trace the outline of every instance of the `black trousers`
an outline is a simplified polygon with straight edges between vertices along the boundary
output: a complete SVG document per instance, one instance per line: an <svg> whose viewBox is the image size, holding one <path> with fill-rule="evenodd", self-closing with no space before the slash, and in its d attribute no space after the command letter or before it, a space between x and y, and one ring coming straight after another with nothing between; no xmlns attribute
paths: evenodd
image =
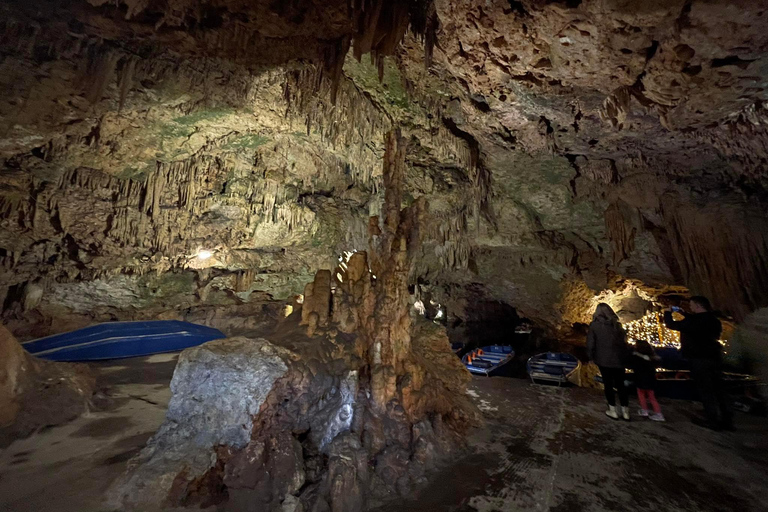
<svg viewBox="0 0 768 512"><path fill-rule="evenodd" d="M623 407L628 407L628 391L624 384L625 378L625 368L611 368L599 366L605 389L605 396L607 401L610 406L614 406L616 405L614 388L618 392L620 403Z"/></svg>
<svg viewBox="0 0 768 512"><path fill-rule="evenodd" d="M698 390L705 412L706 417L709 422L716 425L721 424L729 425L732 423L733 415L729 399L723 384L721 363L713 359L691 359L691 375Z"/></svg>

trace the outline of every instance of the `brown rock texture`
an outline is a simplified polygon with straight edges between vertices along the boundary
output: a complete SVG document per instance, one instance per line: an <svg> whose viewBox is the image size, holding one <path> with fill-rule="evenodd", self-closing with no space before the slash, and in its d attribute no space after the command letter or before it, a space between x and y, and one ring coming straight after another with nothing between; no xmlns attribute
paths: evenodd
<svg viewBox="0 0 768 512"><path fill-rule="evenodd" d="M329 510L351 512L367 509L395 495L404 496L426 481L427 472L435 469L441 458L462 446L462 436L477 419L477 410L465 394L470 375L452 351L445 329L422 319L414 325L410 313L408 279L413 263L413 248L419 245L417 216L425 208L422 200L401 211L406 143L398 130L388 133L383 168L385 199L380 227L370 230L371 268L365 251L353 254L345 266L337 268L332 312L330 270L318 270L313 282L306 286L299 325L293 324L299 315L288 317L268 341L237 338L215 341L183 352L172 382L174 395L164 424L113 491L115 505L144 510L163 506L223 504L229 510ZM242 403L253 403L259 412L249 409L244 431L241 424Z"/></svg>
<svg viewBox="0 0 768 512"><path fill-rule="evenodd" d="M28 436L40 428L64 423L75 418L87 410L96 387L95 378L85 365L47 362L30 356L5 327L0 325L0 447L5 447L15 439Z"/></svg>
<svg viewBox="0 0 768 512"><path fill-rule="evenodd" d="M760 21L768 9L765 1L543 1L325 2L224 2L204 8L189 2L52 2L43 13L24 1L3 4L0 34L3 132L0 136L0 286L5 321L18 336L30 337L63 329L70 317L84 323L115 318L154 318L178 309L200 316L234 306L247 310L298 295L319 268L332 268L342 251L367 249L367 218L381 214L385 184L378 164L385 151L383 134L398 125L405 139L401 206L429 198L408 284L419 282L440 302L459 312L467 289L481 290L485 299L503 301L552 331L570 326L555 305L565 301L563 282L582 281L594 295L630 280L661 293L667 285L710 296L717 307L739 319L765 304L765 202L767 41Z"/></svg>
<svg viewBox="0 0 768 512"><path fill-rule="evenodd" d="M10 425L15 419L19 409L18 396L22 393L26 378L25 373L31 371L31 362L29 357L10 332L4 327L0 326L0 360L2 364L0 368L0 426Z"/></svg>

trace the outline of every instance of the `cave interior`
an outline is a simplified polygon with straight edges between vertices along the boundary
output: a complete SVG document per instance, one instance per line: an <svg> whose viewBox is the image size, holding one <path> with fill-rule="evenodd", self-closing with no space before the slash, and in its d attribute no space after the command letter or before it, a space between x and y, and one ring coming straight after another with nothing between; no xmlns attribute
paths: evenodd
<svg viewBox="0 0 768 512"><path fill-rule="evenodd" d="M608 303L626 326L699 295L708 297L721 321L731 370L766 377L768 285L768 3L764 0L324 0L31 0L7 0L0 7L0 320L0 488L17 488L8 510L210 510L307 512L375 510L393 503L403 510L630 510L635 497L616 483L613 495L567 487L518 494L509 469L496 480L455 479L453 474L485 474L474 462L446 470L460 454L494 444L480 434L492 426L529 433L530 446L511 440L505 449L534 468L561 453L532 450L542 432L513 423L525 414L587 432L571 413L538 412L536 399L550 409L602 407L586 369L569 399L524 387L527 357L548 351L569 353L588 366L585 337L597 304ZM218 329L224 337L177 352L124 362L60 363L33 357L19 343L115 321L183 321ZM754 488L734 502L720 488L658 503L659 510L764 510ZM512 345L515 356L504 377L477 381L457 357L491 345ZM752 486L763 486L768 462L744 454L767 445L757 419L723 453L726 469L756 463ZM56 508L57 492L82 485L59 476L67 460L85 476L99 471L54 446L60 442L74 451L108 454L108 471ZM622 451L649 485L675 495L662 481L666 470L684 490L698 485L684 470ZM51 478L51 499L24 481L42 466ZM518 394L516 414L497 411L508 394ZM670 443L690 443L696 432L679 427ZM44 463L29 458L37 444L50 443ZM698 460L684 463L713 478L717 470ZM441 475L463 494L434 487Z"/></svg>

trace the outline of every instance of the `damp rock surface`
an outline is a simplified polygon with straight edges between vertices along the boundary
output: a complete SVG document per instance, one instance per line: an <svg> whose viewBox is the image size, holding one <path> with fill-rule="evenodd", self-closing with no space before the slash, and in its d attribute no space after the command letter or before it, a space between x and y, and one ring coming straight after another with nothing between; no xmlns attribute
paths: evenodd
<svg viewBox="0 0 768 512"><path fill-rule="evenodd" d="M438 0L434 2L330 2L322 6L224 2L219 11L203 12L183 0L173 7L132 2L112 4L79 0L69 5L56 2L42 15L22 1L3 4L0 31L4 55L0 117L7 128L0 140L0 288L4 319L19 338L64 331L75 322L154 318L173 309L196 313L224 307L260 305L300 295L318 269L331 267L343 251L365 249L369 216L381 213L383 134L398 126L408 136L402 207L424 196L431 217L419 220L422 242L410 280L425 282L436 299L466 321L463 305L476 292L483 299L508 303L552 333L570 328L576 311L561 311L575 282L594 294L635 282L657 297L670 285L708 295L718 308L738 319L766 304L765 169L768 135L765 101L764 2L670 2L620 3ZM372 64L362 55L376 51Z"/></svg>
<svg viewBox="0 0 768 512"><path fill-rule="evenodd" d="M272 345L268 340L239 337L212 341L183 351L179 358L171 384L172 394L164 422L137 458L130 463L127 475L110 491L115 505L139 510L152 509L166 505L172 492L185 494L183 488L198 479L217 463L217 447L242 448L249 440L254 418L276 381L287 372L286 361L290 361L290 351Z"/></svg>
<svg viewBox="0 0 768 512"><path fill-rule="evenodd" d="M463 511L536 510L556 512L574 510L604 511L633 510L640 506L666 512L768 510L762 498L762 490L766 484L765 418L748 415L737 415L739 430L734 433L715 433L692 424L690 418L697 413L695 404L678 400L660 399L667 422L657 423L635 416L636 400L630 399L633 417L630 423L614 421L605 416L604 398L599 390L533 385L524 380L501 378L474 378L468 390L474 400L489 404L482 409L485 424L468 435L469 453L454 458L433 477L428 485L407 498L376 509L380 512L395 510L406 512L449 510Z"/></svg>

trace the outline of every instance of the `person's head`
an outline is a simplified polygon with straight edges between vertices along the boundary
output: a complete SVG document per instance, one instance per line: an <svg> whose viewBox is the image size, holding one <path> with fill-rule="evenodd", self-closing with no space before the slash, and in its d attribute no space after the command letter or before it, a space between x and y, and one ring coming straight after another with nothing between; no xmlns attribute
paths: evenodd
<svg viewBox="0 0 768 512"><path fill-rule="evenodd" d="M699 313L710 312L712 309L711 305L709 301L706 297L702 296L695 296L690 298L690 308L693 313Z"/></svg>
<svg viewBox="0 0 768 512"><path fill-rule="evenodd" d="M593 315L593 321L605 323L620 323L617 315L614 311L608 304L604 303L599 303Z"/></svg>
<svg viewBox="0 0 768 512"><path fill-rule="evenodd" d="M637 339L636 342L636 350L640 353L646 355L653 355L653 350L650 344L647 340L643 339Z"/></svg>

